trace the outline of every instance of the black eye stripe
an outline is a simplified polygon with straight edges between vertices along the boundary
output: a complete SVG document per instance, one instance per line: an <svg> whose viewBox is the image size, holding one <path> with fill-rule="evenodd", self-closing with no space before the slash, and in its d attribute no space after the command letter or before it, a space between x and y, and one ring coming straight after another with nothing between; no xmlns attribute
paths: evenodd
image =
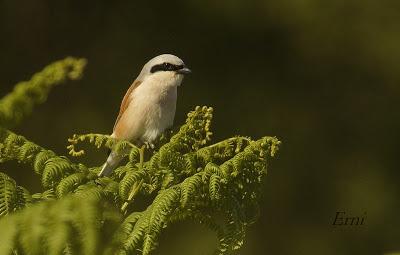
<svg viewBox="0 0 400 255"><path fill-rule="evenodd" d="M161 64L155 65L151 68L150 72L153 73L160 71L176 71L184 68L184 65L176 65L169 63L163 63Z"/></svg>

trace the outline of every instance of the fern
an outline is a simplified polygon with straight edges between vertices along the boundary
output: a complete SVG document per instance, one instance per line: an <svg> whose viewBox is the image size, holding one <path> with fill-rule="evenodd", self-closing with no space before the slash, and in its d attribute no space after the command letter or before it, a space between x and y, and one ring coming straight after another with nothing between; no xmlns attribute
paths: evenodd
<svg viewBox="0 0 400 255"><path fill-rule="evenodd" d="M0 172L0 217L8 214L23 208L27 205L31 203L32 199L29 191L22 187L17 185L15 181L4 173Z"/></svg>
<svg viewBox="0 0 400 255"><path fill-rule="evenodd" d="M62 197L73 192L78 187L88 182L88 174L86 173L78 172L80 173L75 173L68 176L61 180L59 184L57 185L56 190L57 197Z"/></svg>
<svg viewBox="0 0 400 255"><path fill-rule="evenodd" d="M86 59L78 59L70 57L54 63L48 66L42 71L33 76L30 81L21 82L17 84L12 92L0 100L0 126L7 127L12 127L19 123L24 117L31 113L35 104L43 103L46 99L52 87L64 82L68 79L73 80L79 79L81 76L86 63Z"/></svg>
<svg viewBox="0 0 400 255"><path fill-rule="evenodd" d="M67 249L71 251L75 254L100 254L105 248L110 249L111 245L109 238L118 226L121 219L121 216L112 204L105 204L100 200L92 198L83 200L76 196L69 196L59 200L42 202L25 209L19 213L11 215L0 223L0 228L5 231L0 231L0 237L2 241L0 244L0 254L11 254L13 250L21 252L23 254L61 254Z"/></svg>
<svg viewBox="0 0 400 255"><path fill-rule="evenodd" d="M128 141L119 141L107 135L97 134L88 134L80 135L74 134L73 137L68 139L70 145L66 148L70 150L69 154L76 157L84 155L86 151L82 150L76 151L75 145L79 143L86 140L87 141L94 144L98 148L102 147L106 147L114 151L118 154L125 156L127 155L129 151L136 151L137 155L139 149L134 145Z"/></svg>
<svg viewBox="0 0 400 255"><path fill-rule="evenodd" d="M31 167L41 181L43 190L39 193L32 194L4 173L0 173L0 238L0 254L151 254L158 246L158 239L164 229L179 221L190 220L206 226L215 232L219 241L214 254L236 254L244 243L246 230L255 222L259 213L258 203L269 160L277 153L280 142L276 137L266 137L256 140L239 136L208 145L211 140L211 124L213 109L209 107L197 107L189 113L186 122L176 131L167 131L156 144L154 150L145 150L146 157L140 158L139 148L128 141L119 141L102 134L89 134L73 135L69 140L68 153L73 156L83 156L86 152L77 148L79 143L86 141L98 148L108 148L127 158L127 163L118 167L110 177L96 178L100 167L73 163L66 156L60 156L7 129L15 125L31 112L34 104L43 102L52 87L66 80L80 78L86 60L67 58L51 65L33 77L31 81L18 84L13 92L0 100L0 163L13 160ZM136 196L156 197L144 211L133 211Z"/></svg>

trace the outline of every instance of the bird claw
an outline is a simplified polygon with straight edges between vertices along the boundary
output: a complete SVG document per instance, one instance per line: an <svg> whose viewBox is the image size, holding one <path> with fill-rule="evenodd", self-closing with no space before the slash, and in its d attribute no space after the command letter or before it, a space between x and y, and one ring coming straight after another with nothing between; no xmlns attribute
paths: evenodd
<svg viewBox="0 0 400 255"><path fill-rule="evenodd" d="M154 149L155 147L156 146L152 143L148 142L144 142L144 144L146 147L146 148L150 149L148 148Z"/></svg>

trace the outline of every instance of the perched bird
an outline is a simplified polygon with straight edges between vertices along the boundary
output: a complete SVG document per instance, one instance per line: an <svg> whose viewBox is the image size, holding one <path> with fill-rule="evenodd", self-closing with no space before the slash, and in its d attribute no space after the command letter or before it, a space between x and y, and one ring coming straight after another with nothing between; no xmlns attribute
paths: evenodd
<svg viewBox="0 0 400 255"><path fill-rule="evenodd" d="M177 97L177 87L181 84L185 74L191 73L191 69L187 68L182 60L176 56L169 54L163 54L152 59L145 64L139 75L127 91L122 101L119 113L115 123L111 137L118 139L131 141L137 144L150 144L167 128L172 126L175 114ZM111 152L101 170L98 176L108 176L123 158L115 152Z"/></svg>

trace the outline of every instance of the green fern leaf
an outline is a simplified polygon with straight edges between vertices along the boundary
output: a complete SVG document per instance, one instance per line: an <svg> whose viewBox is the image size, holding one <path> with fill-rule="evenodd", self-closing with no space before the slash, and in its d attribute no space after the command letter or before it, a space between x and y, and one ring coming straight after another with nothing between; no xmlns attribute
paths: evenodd
<svg viewBox="0 0 400 255"><path fill-rule="evenodd" d="M220 196L220 185L221 177L217 174L212 174L210 178L209 187L210 199L213 201L219 200Z"/></svg>
<svg viewBox="0 0 400 255"><path fill-rule="evenodd" d="M182 189L182 197L181 201L182 207L186 207L191 197L192 197L197 193L201 192L201 185L203 185L202 176L201 172L187 178L182 182L180 186Z"/></svg>
<svg viewBox="0 0 400 255"><path fill-rule="evenodd" d="M42 176L42 185L46 188L51 188L56 186L61 180L61 179L69 173L73 172L74 169L72 168L71 164L67 159L63 158L58 158L54 158L48 159L45 164L44 170Z"/></svg>
<svg viewBox="0 0 400 255"><path fill-rule="evenodd" d="M76 188L82 184L86 183L88 179L87 178L87 173L74 173L62 179L59 184L58 184L56 189L56 193L58 197L61 197L73 192Z"/></svg>
<svg viewBox="0 0 400 255"><path fill-rule="evenodd" d="M0 216L3 216L8 214L14 211L17 206L18 202L18 190L14 180L9 177L5 174L0 172Z"/></svg>
<svg viewBox="0 0 400 255"><path fill-rule="evenodd" d="M63 82L67 79L75 80L80 78L83 70L86 64L86 59L77 59L69 57L63 60L58 61L48 66L42 71L34 75L30 81L22 82L18 83L12 92L0 100L0 126L7 127L12 127L19 123L23 118L31 113L35 104L43 103L46 99L48 94L53 86L57 85Z"/></svg>
<svg viewBox="0 0 400 255"><path fill-rule="evenodd" d="M42 175L43 172L45 167L46 162L51 158L53 158L55 155L52 151L46 150L38 153L35 158L34 165L34 169L37 174Z"/></svg>
<svg viewBox="0 0 400 255"><path fill-rule="evenodd" d="M32 198L33 202L39 202L45 200L54 200L58 197L57 196L54 190L54 189L51 189L47 190L42 193L36 193L32 195Z"/></svg>
<svg viewBox="0 0 400 255"><path fill-rule="evenodd" d="M136 184L141 180L146 177L146 175L145 171L133 170L126 173L126 174L119 184L119 196L120 196L122 200L127 200L130 192L135 184Z"/></svg>

